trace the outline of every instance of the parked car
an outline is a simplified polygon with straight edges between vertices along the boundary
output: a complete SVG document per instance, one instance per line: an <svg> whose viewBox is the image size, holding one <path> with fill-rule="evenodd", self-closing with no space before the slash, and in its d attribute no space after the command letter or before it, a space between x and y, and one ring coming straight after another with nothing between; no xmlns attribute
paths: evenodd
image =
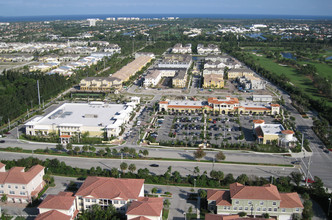
<svg viewBox="0 0 332 220"><path fill-rule="evenodd" d="M305 182L311 183L314 183L315 181L309 178L307 178L306 177Z"/></svg>
<svg viewBox="0 0 332 220"><path fill-rule="evenodd" d="M150 167L159 167L159 165L157 164L150 164Z"/></svg>
<svg viewBox="0 0 332 220"><path fill-rule="evenodd" d="M5 140L0 140L0 143L5 143Z"/></svg>

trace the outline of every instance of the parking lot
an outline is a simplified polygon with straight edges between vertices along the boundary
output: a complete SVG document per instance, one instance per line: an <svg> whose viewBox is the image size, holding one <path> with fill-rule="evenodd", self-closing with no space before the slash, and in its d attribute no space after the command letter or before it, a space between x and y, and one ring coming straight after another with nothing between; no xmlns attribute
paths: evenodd
<svg viewBox="0 0 332 220"><path fill-rule="evenodd" d="M267 123L273 123L273 118L270 116L259 116L243 115L239 116L225 115L218 115L197 113L193 114L187 113L179 113L172 115L165 115L163 119L159 121L159 127L154 135L157 142L162 143L168 142L173 143L176 145L190 146L196 146L202 143L206 140L215 147L219 147L224 142L233 143L256 142L255 138L253 134L253 119L263 119Z"/></svg>

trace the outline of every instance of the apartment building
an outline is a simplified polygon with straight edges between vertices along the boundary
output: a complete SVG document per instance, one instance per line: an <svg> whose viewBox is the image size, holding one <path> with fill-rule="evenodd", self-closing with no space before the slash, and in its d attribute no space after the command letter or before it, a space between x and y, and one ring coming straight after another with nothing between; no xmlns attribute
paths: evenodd
<svg viewBox="0 0 332 220"><path fill-rule="evenodd" d="M223 76L224 74L224 68L205 68L203 71L203 77L210 74L220 75Z"/></svg>
<svg viewBox="0 0 332 220"><path fill-rule="evenodd" d="M121 89L122 87L122 82L124 82L120 79L115 77L87 77L85 78L80 81L79 87L80 85L80 90L87 91L109 91L113 88L114 89Z"/></svg>
<svg viewBox="0 0 332 220"><path fill-rule="evenodd" d="M31 202L33 197L37 196L39 192L44 188L45 182L43 181L44 171L45 167L38 165L33 166L29 170L25 171L25 167L14 167L7 171L5 169L5 164L0 163L0 196L6 193L9 202L20 203L26 203Z"/></svg>
<svg viewBox="0 0 332 220"><path fill-rule="evenodd" d="M78 213L77 209L76 211L75 197L72 192L59 192L58 195L48 195L38 207L39 213L39 214L36 218L36 220L43 220L58 219L71 220L75 219Z"/></svg>
<svg viewBox="0 0 332 220"><path fill-rule="evenodd" d="M142 198L138 198L137 201L133 201L129 206L126 213L127 217L128 220L135 219L143 219L141 218L148 220L162 220L163 200L162 198L144 197Z"/></svg>
<svg viewBox="0 0 332 220"><path fill-rule="evenodd" d="M280 193L275 185L269 184L262 186L245 186L239 183L232 183L229 190L218 190L210 189L207 191L208 209L218 214L227 215L232 215L237 214L240 212L245 212L250 215L255 217L257 216L261 216L265 213L269 213L270 216L282 220L291 220L294 213L301 214L303 210L303 206L298 194L296 193Z"/></svg>
<svg viewBox="0 0 332 220"><path fill-rule="evenodd" d="M203 55L214 54L216 55L221 53L220 49L217 45L213 44L209 44L206 48L203 44L198 44L197 47L197 51L199 55Z"/></svg>
<svg viewBox="0 0 332 220"><path fill-rule="evenodd" d="M253 95L252 98L253 101L256 102L271 102L273 101L273 97L270 95Z"/></svg>
<svg viewBox="0 0 332 220"><path fill-rule="evenodd" d="M174 77L177 73L180 70L178 69L151 69L153 70L149 70L147 76L145 76L144 82L144 86L147 87L155 87L160 81L163 77Z"/></svg>
<svg viewBox="0 0 332 220"><path fill-rule="evenodd" d="M228 72L228 79L235 79L239 77L243 77L252 76L254 75L254 72L251 70L247 68L241 68L237 69L230 69Z"/></svg>
<svg viewBox="0 0 332 220"><path fill-rule="evenodd" d="M158 68L169 69L189 69L192 63L192 57L191 55L183 54L166 54L163 59L159 62L158 62L157 66Z"/></svg>
<svg viewBox="0 0 332 220"><path fill-rule="evenodd" d="M192 53L192 48L191 50L192 45L191 44L187 44L183 46L181 43L179 43L175 45L174 46L172 49L172 53L179 53L181 54Z"/></svg>
<svg viewBox="0 0 332 220"><path fill-rule="evenodd" d="M245 76L241 77L238 77L237 79L239 86L240 87L245 90L264 90L266 85L265 81L262 80L257 77L251 76Z"/></svg>
<svg viewBox="0 0 332 220"><path fill-rule="evenodd" d="M113 205L118 211L124 213L127 211L128 205L134 201L139 200L139 198L144 197L144 179L120 179L104 177L96 177L88 176L75 195L76 199L77 210L82 211L86 210L91 208L91 206L96 204L104 208L108 207L109 205Z"/></svg>
<svg viewBox="0 0 332 220"><path fill-rule="evenodd" d="M219 74L209 74L204 76L204 81L203 88L223 88L224 86L224 82L223 75Z"/></svg>
<svg viewBox="0 0 332 220"><path fill-rule="evenodd" d="M186 87L187 79L187 71L182 69L176 72L176 74L172 80L172 87L175 88L184 88Z"/></svg>

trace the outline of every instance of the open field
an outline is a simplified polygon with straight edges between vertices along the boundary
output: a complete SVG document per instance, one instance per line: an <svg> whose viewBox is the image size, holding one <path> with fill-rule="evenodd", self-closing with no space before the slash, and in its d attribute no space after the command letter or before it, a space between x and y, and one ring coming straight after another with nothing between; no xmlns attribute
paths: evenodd
<svg viewBox="0 0 332 220"><path fill-rule="evenodd" d="M321 98L325 98L320 95L318 90L313 86L312 82L309 78L299 74L294 68L287 66L283 66L276 63L271 59L269 59L264 56L257 56L253 54L251 56L265 69L274 73L280 76L283 74L287 76L292 84L302 89L306 94L315 99ZM318 67L317 65L318 72L322 72L322 74L328 74L327 69L331 67L330 66L326 64L318 64L317 62ZM332 102L328 100L327 104L332 107ZM315 64L317 63L312 63Z"/></svg>

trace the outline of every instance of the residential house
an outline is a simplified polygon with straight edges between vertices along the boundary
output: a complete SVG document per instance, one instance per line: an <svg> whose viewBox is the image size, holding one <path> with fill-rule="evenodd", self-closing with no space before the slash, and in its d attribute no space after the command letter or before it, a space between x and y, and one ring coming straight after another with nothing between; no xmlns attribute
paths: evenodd
<svg viewBox="0 0 332 220"><path fill-rule="evenodd" d="M36 218L36 220L57 219L66 219L71 220L75 219L78 213L76 209L75 198L71 192L59 192L58 195L48 195L38 207L39 211L39 215Z"/></svg>
<svg viewBox="0 0 332 220"><path fill-rule="evenodd" d="M138 200L137 201L133 201L129 206L126 213L127 217L128 220L134 219L138 219L142 217L143 217L150 220L162 220L163 200L162 198L144 197L142 198L138 198Z"/></svg>
<svg viewBox="0 0 332 220"><path fill-rule="evenodd" d="M9 202L20 203L26 203L31 202L33 197L37 196L39 192L43 189L45 183L43 179L44 174L44 167L40 165L36 165L30 168L29 170L25 171L25 167L13 167L7 171L5 169L5 164L0 163L0 195L6 194Z"/></svg>
<svg viewBox="0 0 332 220"><path fill-rule="evenodd" d="M107 206L112 205L119 211L125 213L127 210L129 203L139 199L140 197L144 197L144 179L122 179L118 178L98 177L88 176L75 195L76 199L77 209L81 211L92 208L90 207L96 204L104 208L109 207Z"/></svg>
<svg viewBox="0 0 332 220"><path fill-rule="evenodd" d="M291 220L293 214L301 214L303 210L303 206L298 194L296 193L280 193L275 185L269 184L262 186L245 186L239 183L232 183L229 190L219 190L209 189L207 192L208 209L218 214L227 215L232 215L237 214L240 212L245 212L254 217L261 216L265 213L280 220Z"/></svg>

